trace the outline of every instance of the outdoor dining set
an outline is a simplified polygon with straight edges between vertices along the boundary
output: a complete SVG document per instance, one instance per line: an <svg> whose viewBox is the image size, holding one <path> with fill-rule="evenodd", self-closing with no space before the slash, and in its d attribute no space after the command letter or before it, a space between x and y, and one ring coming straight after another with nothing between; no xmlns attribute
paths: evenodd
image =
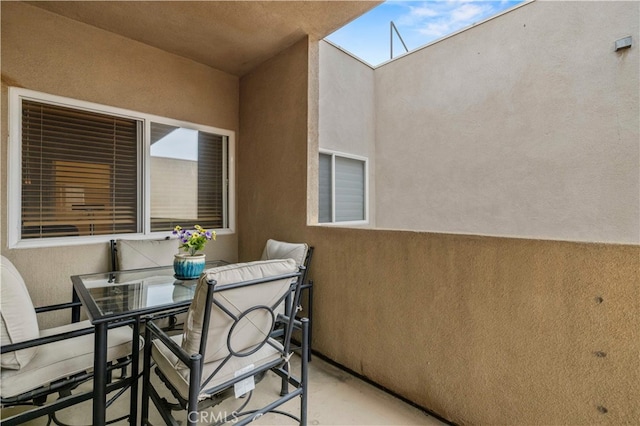
<svg viewBox="0 0 640 426"><path fill-rule="evenodd" d="M110 242L111 271L72 276L72 302L34 308L22 276L10 260L2 256L1 309L2 346L1 401L3 410L19 407L9 416L3 414L2 423L8 425L20 424L44 416L58 425L57 411L91 400L93 426L122 421L131 424L149 424L150 409L156 410L166 424L200 424L207 415L218 423L247 424L268 413L287 416L304 425L307 421L308 364L311 355L310 346L313 282L307 278L313 250L306 244L267 240L261 260L233 264L222 260L207 261L203 271L196 277L177 276L173 264L176 249L176 240L114 240ZM39 329L37 314L61 309L70 310L70 323L50 329ZM231 398L239 402L232 412L212 415L211 408ZM128 398L128 413L113 414L109 409L117 398ZM279 381L278 391L260 386L267 375ZM299 400L296 410L283 410L282 405L292 400ZM259 406L251 397L254 392L261 392Z"/></svg>

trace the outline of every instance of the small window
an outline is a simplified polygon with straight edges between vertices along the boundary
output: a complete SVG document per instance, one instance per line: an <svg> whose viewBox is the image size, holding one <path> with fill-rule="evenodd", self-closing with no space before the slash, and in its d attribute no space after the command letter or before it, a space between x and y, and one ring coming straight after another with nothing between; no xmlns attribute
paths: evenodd
<svg viewBox="0 0 640 426"><path fill-rule="evenodd" d="M367 220L367 159L342 154L322 152L319 158L319 223L325 223L362 222Z"/></svg>
<svg viewBox="0 0 640 426"><path fill-rule="evenodd" d="M86 240L107 240L118 235L167 235L177 223L186 228L198 224L208 229L233 232L233 166L228 159L233 156L233 132L111 107L10 87L9 194L9 247L30 247L79 243Z"/></svg>

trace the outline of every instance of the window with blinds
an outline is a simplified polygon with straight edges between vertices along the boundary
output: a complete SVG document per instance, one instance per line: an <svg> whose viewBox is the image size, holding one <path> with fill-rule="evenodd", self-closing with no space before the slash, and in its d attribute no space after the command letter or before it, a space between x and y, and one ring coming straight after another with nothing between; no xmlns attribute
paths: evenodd
<svg viewBox="0 0 640 426"><path fill-rule="evenodd" d="M228 138L220 135L159 123L151 122L151 231L170 231L178 224L184 228L192 228L197 224L207 229L217 229L225 227L224 201L225 171L226 165L224 161Z"/></svg>
<svg viewBox="0 0 640 426"><path fill-rule="evenodd" d="M21 148L22 172L21 237L25 239L129 233L138 232L138 210L137 155L140 125L137 120L28 100L22 100L22 144Z"/></svg>
<svg viewBox="0 0 640 426"><path fill-rule="evenodd" d="M319 159L319 223L367 221L367 215L366 204L367 200L366 187L366 160L358 158L344 156L333 153L321 153Z"/></svg>
<svg viewBox="0 0 640 426"><path fill-rule="evenodd" d="M10 87L9 91L8 204L8 247L13 248L77 244L87 240L94 242L135 234L142 237L159 238L169 235L176 224L189 229L197 224L212 230L234 232L234 166L230 160L235 152L234 132L123 109L38 92L27 89Z"/></svg>

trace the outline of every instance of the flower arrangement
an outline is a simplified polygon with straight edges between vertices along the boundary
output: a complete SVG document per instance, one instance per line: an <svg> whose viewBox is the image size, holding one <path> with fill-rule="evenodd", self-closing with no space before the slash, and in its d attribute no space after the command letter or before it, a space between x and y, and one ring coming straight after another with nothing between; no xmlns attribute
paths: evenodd
<svg viewBox="0 0 640 426"><path fill-rule="evenodd" d="M195 225L194 230L186 230L181 227L182 226L176 225L172 233L178 237L180 243L179 248L184 250L192 256L196 254L198 251L203 250L208 240L216 240L216 232L204 229L199 225Z"/></svg>

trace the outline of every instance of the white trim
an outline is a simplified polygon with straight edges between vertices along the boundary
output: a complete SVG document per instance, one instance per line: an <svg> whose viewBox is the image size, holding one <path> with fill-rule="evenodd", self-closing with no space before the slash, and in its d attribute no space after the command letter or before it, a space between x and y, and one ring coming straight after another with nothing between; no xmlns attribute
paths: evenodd
<svg viewBox="0 0 640 426"><path fill-rule="evenodd" d="M333 150L319 148L319 154L330 155L331 157L331 201L332 205L331 212L331 222L318 222L318 225L340 226L349 225L365 225L369 224L369 161L367 157ZM364 219L355 221L344 221L336 222L335 217L335 160L336 156L343 158L361 161L364 163Z"/></svg>
<svg viewBox="0 0 640 426"><path fill-rule="evenodd" d="M21 154L22 136L21 127L22 105L19 95L21 89L17 89L13 87L9 87L8 94L8 127L9 133L8 137L7 174L7 239L8 247L11 248L16 246L20 238L21 200L22 159Z"/></svg>
<svg viewBox="0 0 640 426"><path fill-rule="evenodd" d="M151 170L150 163L151 159L150 150L150 134L151 120L145 120L143 124L143 139L139 157L140 157L138 166L142 172L139 174L141 181L138 182L138 188L142 188L142 197L138 197L139 217L139 223L142 223L142 234L147 234L151 227L151 176ZM149 193L149 197L145 195Z"/></svg>
<svg viewBox="0 0 640 426"><path fill-rule="evenodd" d="M219 135L226 139L228 148L226 148L228 168L226 163L222 170L228 172L228 184L222 186L227 188L228 202L224 201L223 210L227 214L224 220L227 227L215 230L218 235L234 235L236 223L235 132L230 130L125 109L16 87L8 87L8 122L7 207L7 240L8 248L27 248L75 245L103 242L116 238L146 239L166 237L168 232L150 232L150 215L150 122L156 122ZM141 171L138 175L138 187L140 192L138 199L138 222L142 228L136 233L124 234L34 239L21 240L22 172L21 150L22 144L21 120L23 99L46 103L137 120L143 132L138 152L138 166Z"/></svg>

